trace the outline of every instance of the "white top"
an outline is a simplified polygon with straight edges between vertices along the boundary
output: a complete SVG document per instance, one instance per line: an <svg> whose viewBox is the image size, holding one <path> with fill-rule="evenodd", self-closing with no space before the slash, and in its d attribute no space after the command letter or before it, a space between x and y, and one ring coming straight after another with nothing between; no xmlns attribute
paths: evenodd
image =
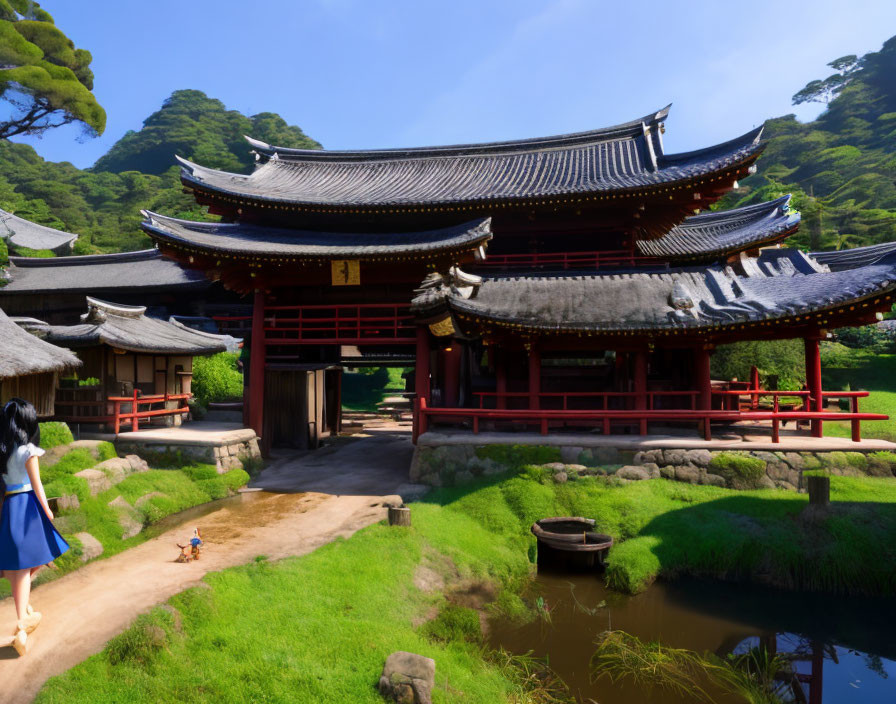
<svg viewBox="0 0 896 704"><path fill-rule="evenodd" d="M8 459L7 463L6 472L2 477L7 487L15 485L30 483L26 467L26 462L32 457L39 457L45 454L44 450L30 443L18 446Z"/></svg>

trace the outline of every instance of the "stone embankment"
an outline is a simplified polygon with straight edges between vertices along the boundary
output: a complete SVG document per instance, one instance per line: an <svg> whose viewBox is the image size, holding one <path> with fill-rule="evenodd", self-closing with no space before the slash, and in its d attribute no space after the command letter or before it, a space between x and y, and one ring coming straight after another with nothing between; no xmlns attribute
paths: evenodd
<svg viewBox="0 0 896 704"><path fill-rule="evenodd" d="M560 446L539 448L546 454L552 453L559 458L554 462L534 462L551 470L557 482L588 475L614 476L621 480L634 481L660 477L682 482L740 489L776 488L797 491L805 488L804 471L823 470L836 474L880 476L896 476L896 453L885 451L794 451L782 452L758 450L654 449L640 451L607 447ZM451 486L467 484L478 478L496 475L511 470L518 462L514 457L515 446L456 444L417 446L411 468L410 480L432 486ZM527 452L540 449L528 447Z"/></svg>

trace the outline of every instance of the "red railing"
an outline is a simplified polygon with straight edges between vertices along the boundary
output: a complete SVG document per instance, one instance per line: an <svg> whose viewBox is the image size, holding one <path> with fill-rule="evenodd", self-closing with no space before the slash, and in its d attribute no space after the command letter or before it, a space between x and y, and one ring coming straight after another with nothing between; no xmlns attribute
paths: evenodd
<svg viewBox="0 0 896 704"><path fill-rule="evenodd" d="M508 269L512 268L549 267L564 269L586 268L597 269L604 267L639 266L665 263L654 257L637 256L628 250L609 250L602 251L507 254L503 255L489 254L486 259L476 263L477 267Z"/></svg>
<svg viewBox="0 0 896 704"><path fill-rule="evenodd" d="M211 317L216 323L221 334L230 334L236 337L243 337L251 333L251 326L252 316L232 316L220 315Z"/></svg>
<svg viewBox="0 0 896 704"><path fill-rule="evenodd" d="M349 345L374 344L416 344L416 327L408 304L389 304L369 303L365 304L299 306L266 306L265 311L265 342L269 345L344 344Z"/></svg>
<svg viewBox="0 0 896 704"><path fill-rule="evenodd" d="M888 420L888 415L858 412L858 398L868 396L868 392L822 392L825 398L851 398L851 412L841 412L798 410L780 410L779 398L789 396L811 398L806 391L751 391L741 392L712 392L721 395L730 394L772 396L774 406L769 410L737 410L678 409L656 410L651 408L638 410L620 409L507 409L473 408L429 408L424 398L415 399L415 438L426 431L430 421L471 421L473 434L478 434L481 421L504 421L537 426L541 434L547 434L550 425L570 425L601 426L603 434L610 434L612 424L638 425L640 435L647 435L649 421L690 421L702 424L704 439L711 440L711 426L712 422L772 421L772 442L780 442L780 423L791 421L818 421L819 433L823 421L850 421L852 428L852 439L857 442L861 440L860 422L864 420ZM613 396L638 397L635 392L614 392ZM598 393L594 395L609 397L610 393ZM670 392L693 395L698 392ZM505 394L514 397L520 393ZM656 394L665 392L646 392Z"/></svg>
<svg viewBox="0 0 896 704"><path fill-rule="evenodd" d="M696 409L696 400L700 392L687 390L658 390L645 392L641 394L634 392L540 392L536 394L539 400L559 400L562 407L558 410L591 410L589 409L569 409L569 400L584 399L600 399L601 403L599 410L609 410L608 399L629 399L637 403L639 396L644 399L647 409L654 409L656 405L656 398L671 398L680 397L687 398L691 409ZM475 392L475 396L479 397L479 408L485 408L484 403L485 399L494 399L495 404L492 408L496 407L499 400L518 398L528 400L531 395L527 392Z"/></svg>
<svg viewBox="0 0 896 704"><path fill-rule="evenodd" d="M72 423L97 423L110 424L117 436L122 424L130 425L132 431L138 431L140 420L169 415L182 415L188 413L190 409L186 402L191 398L192 394L164 394L140 396L136 390L132 396L113 396L98 400L56 400L56 406L77 407L79 412L67 415L58 413L54 416L56 420ZM171 401L179 402L175 408L152 409L153 404L163 403L167 405ZM82 413L79 409L96 408L95 413ZM131 404L130 410L122 412L122 404ZM146 410L140 410L140 405L147 406ZM111 404L112 412L107 411Z"/></svg>

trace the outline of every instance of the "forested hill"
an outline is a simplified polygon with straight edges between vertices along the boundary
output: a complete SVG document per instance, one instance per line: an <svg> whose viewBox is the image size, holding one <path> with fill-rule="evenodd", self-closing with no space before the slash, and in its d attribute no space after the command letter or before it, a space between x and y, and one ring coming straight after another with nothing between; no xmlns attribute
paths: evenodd
<svg viewBox="0 0 896 704"><path fill-rule="evenodd" d="M49 162L40 157L31 146L0 140L0 207L27 219L83 235L76 243L76 253L126 251L150 246L150 240L139 229L140 209L145 208L181 217L205 219L204 210L195 205L192 197L183 193L174 153L211 167L246 173L252 170L253 157L243 135L250 135L271 143L298 148L320 148L319 144L274 113L263 113L250 117L225 108L224 104L194 89L174 92L160 109L148 118L140 131L127 133L91 169L82 170L67 162Z"/></svg>
<svg viewBox="0 0 896 704"><path fill-rule="evenodd" d="M772 198L787 192L794 193L793 206L802 212L803 222L800 233L789 241L811 250L845 248L896 240L896 37L892 37L878 52L868 54L854 62L837 60L829 64L839 72L824 80L815 81L794 97L797 101L830 99L824 112L813 122L799 123L792 114L767 121L764 137L771 141L758 163L758 173L742 182L742 188L726 196L716 207L727 208Z"/></svg>

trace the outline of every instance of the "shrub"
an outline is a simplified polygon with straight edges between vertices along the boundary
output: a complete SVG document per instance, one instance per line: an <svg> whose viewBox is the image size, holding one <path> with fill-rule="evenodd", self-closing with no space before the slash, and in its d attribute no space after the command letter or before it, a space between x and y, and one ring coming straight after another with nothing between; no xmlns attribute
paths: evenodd
<svg viewBox="0 0 896 704"><path fill-rule="evenodd" d="M40 446L44 449L48 449L73 442L74 438L68 425L62 422L44 422L40 424L40 431L41 439Z"/></svg>
<svg viewBox="0 0 896 704"><path fill-rule="evenodd" d="M805 376L805 359L803 345L800 340L775 340L771 341L751 341L719 346L712 358L712 378L729 380L735 378L742 381L749 380L751 367L756 365L764 386L769 387L769 377L777 377L777 388L784 390L797 390L803 387Z"/></svg>
<svg viewBox="0 0 896 704"><path fill-rule="evenodd" d="M209 403L241 401L243 393L243 377L237 367L238 354L234 353L223 352L211 356L195 358L193 364L192 391L199 403L206 407Z"/></svg>

